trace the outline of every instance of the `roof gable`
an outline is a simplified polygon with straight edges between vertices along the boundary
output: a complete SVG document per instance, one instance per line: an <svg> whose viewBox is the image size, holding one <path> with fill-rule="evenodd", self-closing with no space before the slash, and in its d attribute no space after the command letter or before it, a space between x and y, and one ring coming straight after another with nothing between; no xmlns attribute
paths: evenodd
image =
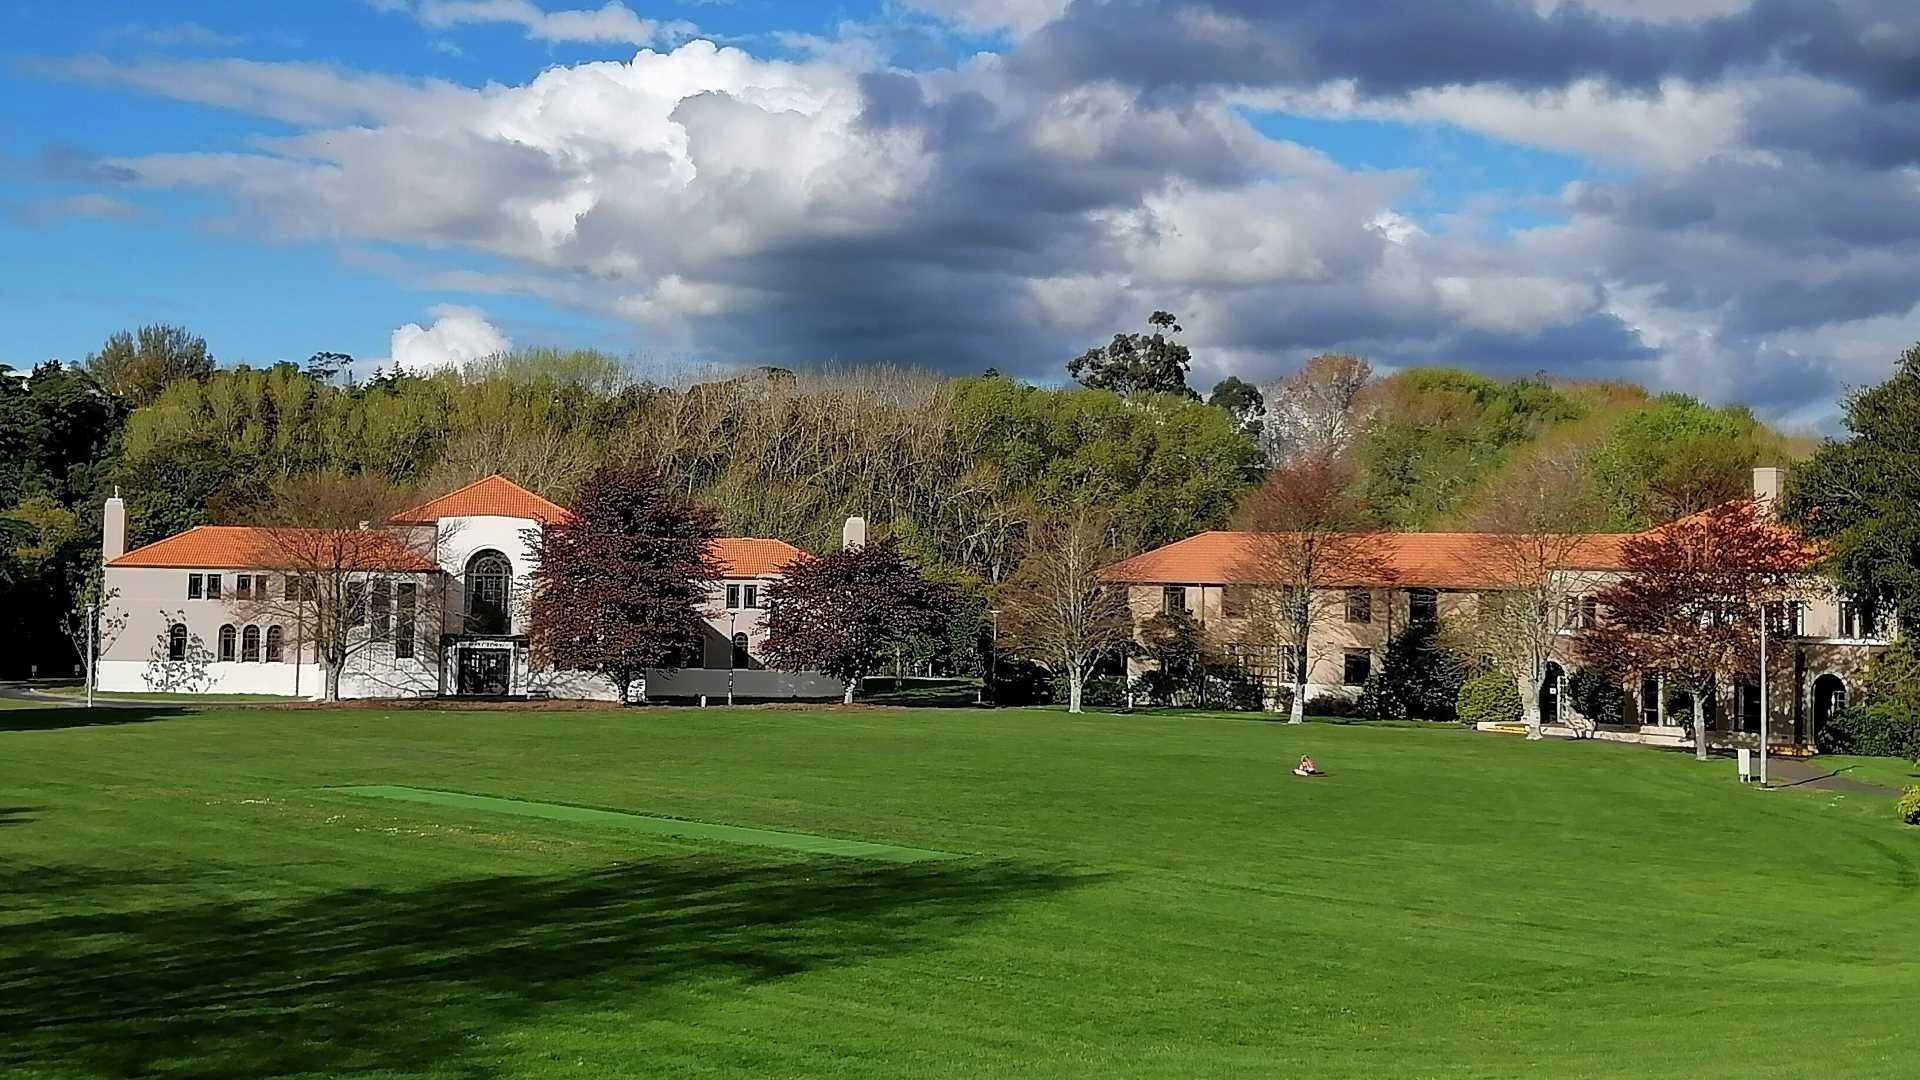
<svg viewBox="0 0 1920 1080"><path fill-rule="evenodd" d="M528 519L548 523L570 517L567 510L496 473L393 516L388 521L394 524L433 524L444 518L491 516Z"/></svg>
<svg viewBox="0 0 1920 1080"><path fill-rule="evenodd" d="M108 563L109 567L232 570L271 569L288 561L283 553L298 544L286 544L287 534L329 532L333 530L278 529L254 526L226 526L202 525L121 555ZM365 543L353 553L354 569L419 572L438 571L438 566L389 530L364 530Z"/></svg>
<svg viewBox="0 0 1920 1080"><path fill-rule="evenodd" d="M1502 587L1508 576L1490 550L1497 550L1498 536L1486 533L1380 533L1371 538L1378 556L1392 572L1391 584L1401 587L1486 589ZM1258 584L1262 578L1257 563L1259 533L1211 531L1181 540L1116 563L1103 571L1107 580L1131 584ZM1621 570L1621 550L1626 534L1595 534L1582 538L1568 562L1567 569ZM1386 581L1327 581L1330 586L1386 585Z"/></svg>
<svg viewBox="0 0 1920 1080"><path fill-rule="evenodd" d="M710 553L722 568L722 576L730 578L765 577L777 575L783 567L807 554L800 549L781 540L758 538L716 538L712 544Z"/></svg>

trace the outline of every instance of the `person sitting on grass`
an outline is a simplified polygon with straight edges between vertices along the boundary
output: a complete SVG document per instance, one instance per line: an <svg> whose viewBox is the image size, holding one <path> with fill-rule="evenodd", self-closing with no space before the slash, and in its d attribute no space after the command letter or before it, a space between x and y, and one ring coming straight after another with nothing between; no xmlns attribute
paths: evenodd
<svg viewBox="0 0 1920 1080"><path fill-rule="evenodd" d="M1325 774L1318 769L1316 764L1310 756L1303 755L1298 766L1293 771L1294 775L1301 776L1320 776Z"/></svg>

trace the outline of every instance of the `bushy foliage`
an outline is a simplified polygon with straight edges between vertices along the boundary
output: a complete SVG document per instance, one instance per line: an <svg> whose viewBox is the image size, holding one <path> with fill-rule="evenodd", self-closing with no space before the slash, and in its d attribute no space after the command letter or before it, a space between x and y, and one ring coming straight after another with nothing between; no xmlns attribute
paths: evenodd
<svg viewBox="0 0 1920 1080"><path fill-rule="evenodd" d="M1382 668L1369 676L1358 699L1358 712L1372 719L1450 721L1457 720L1456 707L1460 689L1467 676L1467 662L1440 642L1436 624L1414 622L1388 642Z"/></svg>
<svg viewBox="0 0 1920 1080"><path fill-rule="evenodd" d="M1896 805L1896 812L1904 823L1911 825L1920 825L1920 785L1910 785L1905 788Z"/></svg>
<svg viewBox="0 0 1920 1080"><path fill-rule="evenodd" d="M1911 759L1920 758L1920 715L1891 702L1880 701L1848 706L1816 730L1816 742L1821 752L1869 756L1897 757Z"/></svg>
<svg viewBox="0 0 1920 1080"><path fill-rule="evenodd" d="M818 670L846 682L848 703L864 678L879 671L899 651L938 633L951 618L957 601L951 586L928 579L894 543L885 540L800 558L780 569L781 577L767 588L764 652L769 665L788 671Z"/></svg>
<svg viewBox="0 0 1920 1080"><path fill-rule="evenodd" d="M1567 681L1567 699L1572 708L1595 723L1611 724L1623 721L1629 696L1619 675L1606 669L1588 666L1576 669Z"/></svg>
<svg viewBox="0 0 1920 1080"><path fill-rule="evenodd" d="M1461 685L1456 708L1460 722L1470 725L1485 723L1519 723L1524 713L1523 706L1515 681L1511 676L1498 672L1487 672L1468 679Z"/></svg>
<svg viewBox="0 0 1920 1080"><path fill-rule="evenodd" d="M1787 449L1780 438L1760 424L1745 406L1713 408L1685 395L1670 394L1659 397L1650 407L1625 414L1592 452L1592 479L1608 510L1610 529L1639 530L1748 494L1752 468L1757 464L1780 462Z"/></svg>

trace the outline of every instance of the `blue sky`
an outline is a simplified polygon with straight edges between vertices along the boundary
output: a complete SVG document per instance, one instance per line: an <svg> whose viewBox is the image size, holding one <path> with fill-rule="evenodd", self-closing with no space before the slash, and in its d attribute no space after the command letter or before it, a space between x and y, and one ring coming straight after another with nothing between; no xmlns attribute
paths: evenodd
<svg viewBox="0 0 1920 1080"><path fill-rule="evenodd" d="M14 2L0 14L0 242L16 256L0 264L0 362L81 358L111 331L155 320L188 324L228 363L300 359L321 348L386 358L409 323L408 356L426 366L504 343L596 346L654 362L893 361L964 371L991 365L1056 380L1065 357L1161 306L1182 313L1204 378L1275 378L1318 350L1358 351L1387 366L1428 362L1633 380L1754 405L1789 422L1828 423L1836 394L1878 376L1920 331L1906 282L1919 267L1920 206L1910 180L1920 143L1920 19L1903 3L1598 0L1471 0L1438 15L1372 0L1266 5L1243 0L891 0L878 3L591 3L562 0L354 0L304 5ZM1888 234L1865 241L1840 208L1874 205Z"/></svg>

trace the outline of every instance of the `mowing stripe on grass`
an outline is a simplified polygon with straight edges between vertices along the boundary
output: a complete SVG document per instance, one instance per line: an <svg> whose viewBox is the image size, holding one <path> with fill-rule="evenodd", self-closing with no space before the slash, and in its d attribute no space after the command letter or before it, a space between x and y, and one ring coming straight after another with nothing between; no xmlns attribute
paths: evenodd
<svg viewBox="0 0 1920 1080"><path fill-rule="evenodd" d="M365 797L385 798L494 812L557 821L593 823L652 834L761 846L815 854L844 856L899 863L964 858L956 853L797 833L661 817L642 814L400 786L371 785L334 787L327 789Z"/></svg>

